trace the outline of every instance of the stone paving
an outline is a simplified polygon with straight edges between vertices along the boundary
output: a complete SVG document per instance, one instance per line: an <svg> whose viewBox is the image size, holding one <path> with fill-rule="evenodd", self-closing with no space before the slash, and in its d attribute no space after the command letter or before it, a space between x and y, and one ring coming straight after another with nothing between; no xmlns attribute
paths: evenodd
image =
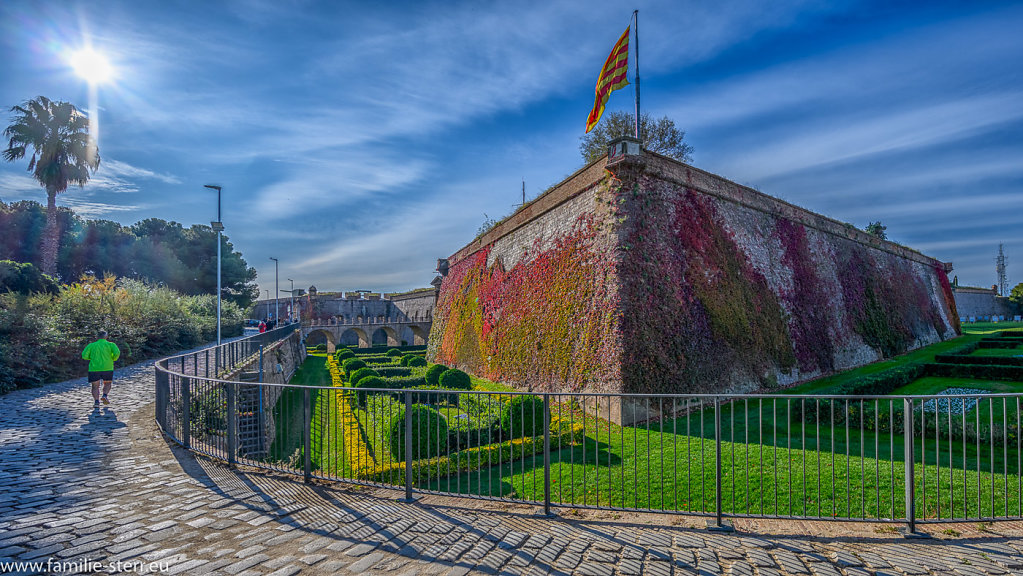
<svg viewBox="0 0 1023 576"><path fill-rule="evenodd" d="M305 485L298 479L232 468L194 456L165 440L153 423L153 365L142 364L117 371L111 406L94 411L87 383L80 379L0 396L0 572L55 574L103 572L252 575L332 574L457 575L469 574L622 576L686 574L700 576L948 576L1023 575L1023 523L925 525L933 539L905 540L888 525L789 521L737 520L734 534L709 533L698 518L565 510L555 519L536 517L531 507L431 496L410 505L396 501L401 493L336 484ZM11 567L8 562L39 563Z"/></svg>

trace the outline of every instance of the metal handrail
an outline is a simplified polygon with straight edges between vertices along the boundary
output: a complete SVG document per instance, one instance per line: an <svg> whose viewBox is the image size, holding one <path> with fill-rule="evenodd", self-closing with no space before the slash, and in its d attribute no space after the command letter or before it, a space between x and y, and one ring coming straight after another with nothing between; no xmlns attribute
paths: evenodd
<svg viewBox="0 0 1023 576"><path fill-rule="evenodd" d="M223 460L315 478L404 489L409 500L416 492L538 504L548 513L554 507L663 512L708 516L714 528L727 528L727 517L811 518L820 520L902 522L912 534L920 523L1023 518L1023 432L1021 421L1023 395L968 393L884 396L765 394L682 394L548 393L359 388L230 381L201 374L199 351L157 362L157 419L164 432L187 448ZM291 437L293 426L274 424L261 452L254 452L239 440L239 420L253 420L245 399L256 396L272 418L301 419L301 437ZM446 415L444 421L421 420L414 405L430 406ZM504 422L540 422L521 437ZM510 398L536 396L537 401L519 400L516 421ZM225 350L220 352L238 363L246 359ZM280 331L271 338L291 336ZM266 408L262 399L275 398Z"/></svg>

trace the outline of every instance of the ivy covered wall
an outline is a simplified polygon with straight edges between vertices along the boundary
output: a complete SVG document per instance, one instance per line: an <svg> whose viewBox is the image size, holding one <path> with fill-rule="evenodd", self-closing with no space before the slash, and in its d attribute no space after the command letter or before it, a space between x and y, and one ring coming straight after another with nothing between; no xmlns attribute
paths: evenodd
<svg viewBox="0 0 1023 576"><path fill-rule="evenodd" d="M647 153L605 169L602 162L590 165L451 257L449 274L443 279L429 345L431 360L534 390L654 392L708 392L770 390L900 353L958 334L951 292L943 265L912 250L873 238L855 229L663 157Z"/></svg>

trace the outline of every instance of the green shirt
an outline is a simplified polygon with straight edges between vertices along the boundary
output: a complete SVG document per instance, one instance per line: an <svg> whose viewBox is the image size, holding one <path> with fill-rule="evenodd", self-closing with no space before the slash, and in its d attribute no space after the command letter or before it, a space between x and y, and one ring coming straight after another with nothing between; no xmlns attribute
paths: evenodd
<svg viewBox="0 0 1023 576"><path fill-rule="evenodd" d="M107 371L113 370L113 363L119 358L120 352L118 347L113 343L105 339L100 339L87 345L82 352L82 358L89 361L88 371L92 372Z"/></svg>

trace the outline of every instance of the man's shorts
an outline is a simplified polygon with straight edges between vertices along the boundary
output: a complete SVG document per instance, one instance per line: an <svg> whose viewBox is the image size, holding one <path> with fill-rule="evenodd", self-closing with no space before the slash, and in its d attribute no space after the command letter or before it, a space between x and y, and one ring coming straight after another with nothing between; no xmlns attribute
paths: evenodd
<svg viewBox="0 0 1023 576"><path fill-rule="evenodd" d="M107 381L113 381L113 370L109 371L89 371L87 379L88 382L95 382L100 380Z"/></svg>

